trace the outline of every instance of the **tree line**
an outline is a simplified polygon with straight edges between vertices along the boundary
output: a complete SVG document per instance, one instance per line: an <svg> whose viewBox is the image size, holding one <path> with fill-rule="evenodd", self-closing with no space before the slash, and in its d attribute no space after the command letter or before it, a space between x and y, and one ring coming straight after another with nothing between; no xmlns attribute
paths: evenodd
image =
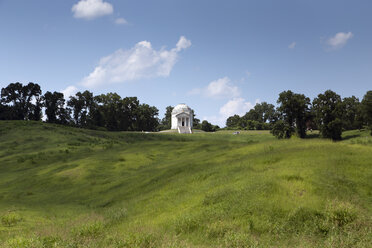
<svg viewBox="0 0 372 248"><path fill-rule="evenodd" d="M43 111L45 108L46 122L92 129L103 129L113 131L156 131L159 125L158 114L158 108L140 102L136 97L127 97L123 98L116 93L109 93L94 96L92 92L87 91L77 93L66 101L62 92L52 92L48 91L43 95L40 85L31 82L25 85L18 82L9 84L7 87L1 89L0 110L0 120L27 120L42 121Z"/></svg>
<svg viewBox="0 0 372 248"><path fill-rule="evenodd" d="M31 82L25 85L18 82L10 84L6 87L1 89L0 108L0 120L33 120L38 121L42 120L44 109L46 118L46 122L92 129L103 129L111 131L157 131L171 128L171 118L172 106L166 107L166 112L163 119L158 118L158 108L140 102L136 97L122 97L116 93L109 93L94 96L92 92L87 91L77 93L66 100L61 92L47 92L43 95L40 85ZM336 93L330 90L318 95L312 102L303 94L299 94L288 90L280 93L277 101L278 107L266 102L258 103L243 116L235 115L228 118L226 122L226 129L265 130L271 130L272 134L279 138L288 138L295 134L301 138L306 138L306 130L318 129L323 137L336 140L341 139L342 130L360 129L365 126L369 128L372 136L372 91L368 91L360 102L356 96L342 98ZM205 120L201 121L194 116L193 127L209 132L215 131L220 128Z"/></svg>
<svg viewBox="0 0 372 248"><path fill-rule="evenodd" d="M277 102L278 106L276 109L273 104L269 104L265 102L256 104L254 108L242 116L236 115L229 117L226 122L226 127L230 129L262 130L265 129L270 130L273 135L279 138L289 138L294 134L301 138L306 138L306 130L318 129L322 137L329 138L336 140L341 139L342 131L347 130L360 129L365 126L369 128L372 136L372 90L366 93L361 101L355 96L343 98L332 90L328 90L320 94L312 101L303 94L299 94L288 90L280 93Z"/></svg>

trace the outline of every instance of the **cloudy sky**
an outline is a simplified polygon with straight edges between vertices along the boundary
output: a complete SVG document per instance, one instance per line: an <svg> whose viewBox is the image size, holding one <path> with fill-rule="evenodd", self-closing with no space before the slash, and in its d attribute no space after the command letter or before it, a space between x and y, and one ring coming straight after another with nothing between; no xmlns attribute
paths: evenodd
<svg viewBox="0 0 372 248"><path fill-rule="evenodd" d="M157 107L162 118L166 106L185 103L194 109L197 117L223 126L227 116L235 114L243 114L258 102L266 101L274 104L280 92L288 89L312 97L330 88L344 97L354 95L362 99L365 92L372 89L372 0L349 1L339 0L265 0L237 1L215 0L211 1L143 0L0 0L0 88L17 81L24 83L32 82L39 83L44 91L62 91L67 95L88 89L96 94L111 92L116 92L123 96L137 96L141 101Z"/></svg>

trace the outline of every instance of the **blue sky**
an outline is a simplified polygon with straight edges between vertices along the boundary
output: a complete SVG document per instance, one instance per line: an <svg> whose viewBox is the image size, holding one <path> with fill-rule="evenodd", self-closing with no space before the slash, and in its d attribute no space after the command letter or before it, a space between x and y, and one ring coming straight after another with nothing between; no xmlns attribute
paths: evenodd
<svg viewBox="0 0 372 248"><path fill-rule="evenodd" d="M43 91L62 91L68 94L88 89L96 94L111 92L116 92L122 96L137 96L141 101L157 107L162 118L166 106L185 103L194 109L198 118L207 120L222 126L229 115L246 113L256 102L265 101L275 103L280 92L289 89L312 98L330 88L343 97L354 95L360 98L372 87L372 14L372 2L368 0L349 1L337 0L315 1L301 0L213 1L139 0L134 1L124 0L0 0L0 88L17 81L24 83L35 82L42 86Z"/></svg>

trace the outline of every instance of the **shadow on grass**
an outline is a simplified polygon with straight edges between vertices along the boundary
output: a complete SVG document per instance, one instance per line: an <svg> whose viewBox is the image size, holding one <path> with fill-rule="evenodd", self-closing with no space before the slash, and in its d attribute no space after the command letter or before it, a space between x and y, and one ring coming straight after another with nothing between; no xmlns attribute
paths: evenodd
<svg viewBox="0 0 372 248"><path fill-rule="evenodd" d="M307 133L306 138L307 139L309 139L320 138L320 134L318 133L309 133L311 134Z"/></svg>
<svg viewBox="0 0 372 248"><path fill-rule="evenodd" d="M360 135L350 134L351 135L347 135L343 137L342 136L342 140L347 140L355 138L360 137Z"/></svg>

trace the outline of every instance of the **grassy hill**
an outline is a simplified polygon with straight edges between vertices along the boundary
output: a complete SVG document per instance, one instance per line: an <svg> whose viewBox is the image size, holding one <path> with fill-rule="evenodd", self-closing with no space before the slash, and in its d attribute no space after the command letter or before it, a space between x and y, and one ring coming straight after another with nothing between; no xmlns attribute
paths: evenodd
<svg viewBox="0 0 372 248"><path fill-rule="evenodd" d="M94 131L34 122L12 121L0 121L0 247L372 247L372 138L364 131L344 132L344 141L334 142L317 138L315 134L307 139L276 140L266 131L244 131L239 135L232 135L232 131L186 135L167 133L139 133Z"/></svg>

